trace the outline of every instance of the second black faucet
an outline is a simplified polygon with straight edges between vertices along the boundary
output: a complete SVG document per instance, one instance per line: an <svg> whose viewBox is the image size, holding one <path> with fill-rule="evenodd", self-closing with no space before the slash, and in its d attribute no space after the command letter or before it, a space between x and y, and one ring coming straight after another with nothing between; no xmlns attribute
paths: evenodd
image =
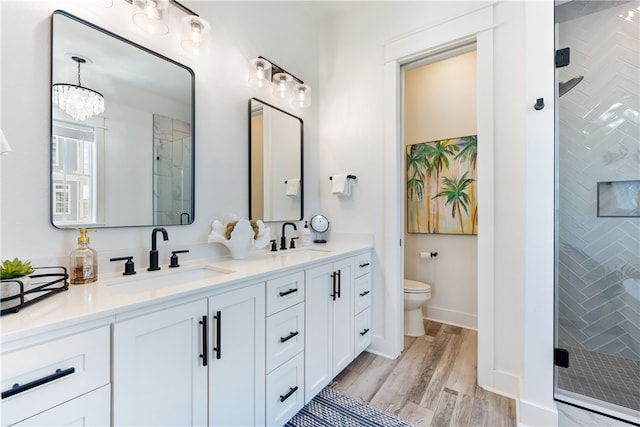
<svg viewBox="0 0 640 427"><path fill-rule="evenodd" d="M291 222L284 222L282 226L282 232L281 239L280 250L285 250L287 249L286 242L285 229L287 225L289 225L293 226L294 231L297 231L297 228L295 224Z"/></svg>
<svg viewBox="0 0 640 427"><path fill-rule="evenodd" d="M155 271L160 270L158 259L157 242L156 244L157 238L156 236L158 232L161 232L163 236L163 240L166 241L168 240L168 234L165 228L154 228L152 232L152 246L151 250L149 254L149 264L148 271Z"/></svg>

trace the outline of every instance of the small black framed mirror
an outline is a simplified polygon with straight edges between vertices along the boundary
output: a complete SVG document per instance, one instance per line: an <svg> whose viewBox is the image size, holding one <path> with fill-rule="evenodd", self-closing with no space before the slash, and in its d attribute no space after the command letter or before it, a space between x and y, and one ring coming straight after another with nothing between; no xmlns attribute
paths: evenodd
<svg viewBox="0 0 640 427"><path fill-rule="evenodd" d="M303 120L289 113L253 97L249 102L249 214L251 219L260 219L265 222L286 221L297 221L303 218L304 187L303 178Z"/></svg>

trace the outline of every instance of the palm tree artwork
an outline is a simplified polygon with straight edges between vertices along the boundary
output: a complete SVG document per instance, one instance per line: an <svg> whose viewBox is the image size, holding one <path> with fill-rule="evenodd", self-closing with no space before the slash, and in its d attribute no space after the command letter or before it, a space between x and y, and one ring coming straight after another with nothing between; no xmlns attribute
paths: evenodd
<svg viewBox="0 0 640 427"><path fill-rule="evenodd" d="M407 145L407 231L411 233L450 234L477 234L477 203L475 190L477 151L477 135L464 137Z"/></svg>

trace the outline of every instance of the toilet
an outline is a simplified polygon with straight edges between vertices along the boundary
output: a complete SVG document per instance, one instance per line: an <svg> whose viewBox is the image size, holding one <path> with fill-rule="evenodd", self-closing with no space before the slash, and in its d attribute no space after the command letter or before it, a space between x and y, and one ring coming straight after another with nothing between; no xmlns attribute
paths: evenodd
<svg viewBox="0 0 640 427"><path fill-rule="evenodd" d="M431 285L426 283L404 279L404 335L416 337L425 335L425 331L423 321L422 306L431 298Z"/></svg>

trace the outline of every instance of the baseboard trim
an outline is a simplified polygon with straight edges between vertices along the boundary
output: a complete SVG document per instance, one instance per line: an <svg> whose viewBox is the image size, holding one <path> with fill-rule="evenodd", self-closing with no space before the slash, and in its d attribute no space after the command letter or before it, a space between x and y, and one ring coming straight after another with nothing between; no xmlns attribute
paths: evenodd
<svg viewBox="0 0 640 427"><path fill-rule="evenodd" d="M427 309L428 315L426 319L461 327L469 329L477 330L477 315L462 312L438 307L428 306Z"/></svg>
<svg viewBox="0 0 640 427"><path fill-rule="evenodd" d="M515 401L518 406L518 427L541 426L558 426L558 413L556 408L546 408L521 399Z"/></svg>

